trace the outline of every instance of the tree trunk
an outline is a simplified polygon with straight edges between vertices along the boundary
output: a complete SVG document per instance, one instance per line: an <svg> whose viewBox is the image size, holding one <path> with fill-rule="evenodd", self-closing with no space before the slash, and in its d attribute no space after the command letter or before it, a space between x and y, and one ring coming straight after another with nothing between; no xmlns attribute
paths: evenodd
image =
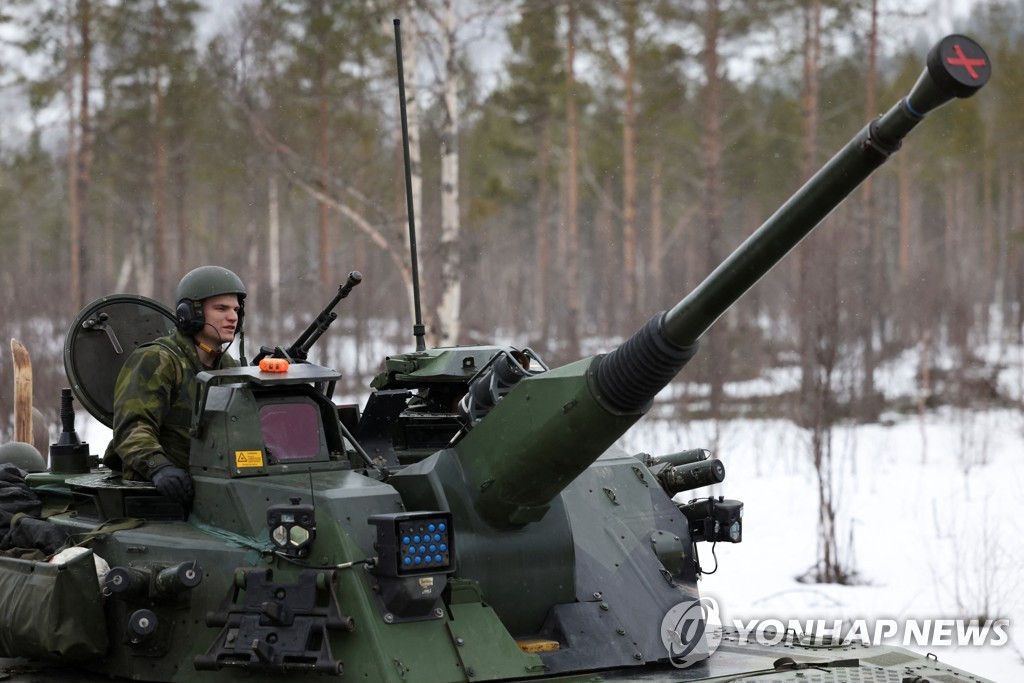
<svg viewBox="0 0 1024 683"><path fill-rule="evenodd" d="M69 214L70 270L70 301L73 311L81 310L83 303L83 279L81 262L83 250L82 232L80 223L81 215L79 207L78 190L77 132L76 127L74 82L76 70L75 65L74 31L75 14L71 0L66 3L67 19L66 30L67 56L65 90L68 117L67 126L67 159Z"/></svg>
<svg viewBox="0 0 1024 683"><path fill-rule="evenodd" d="M912 174L907 151L897 155L897 167L899 194L898 199L899 269L901 281L905 282L909 272L912 235L912 201L911 197L912 185Z"/></svg>
<svg viewBox="0 0 1024 683"><path fill-rule="evenodd" d="M328 145L329 135L329 106L326 86L327 70L326 47L322 33L318 38L318 49L316 57L315 84L318 112L317 137L318 189L325 195L329 195L330 167L330 158ZM330 260L332 249L330 241L330 209L327 203L321 199L318 203L319 248L319 261L318 265L321 285L326 288L330 287L332 282ZM324 11L323 0L314 3L313 12L318 18L323 19Z"/></svg>
<svg viewBox="0 0 1024 683"><path fill-rule="evenodd" d="M818 582L845 582L847 575L839 557L833 472L834 468L831 437L836 419L836 397L833 385L838 354L842 343L840 321L841 293L839 287L840 276L839 239L851 221L848 209L836 213L829 220L834 223L843 222L831 231L811 237L800 251L798 300L799 346L801 357L801 389L799 409L801 424L810 431L811 457L817 475L819 496L818 543L815 577ZM819 80L821 64L821 0L814 0L804 8L803 90L801 94L802 142L800 174L803 180L809 179L817 166L818 134Z"/></svg>
<svg viewBox="0 0 1024 683"><path fill-rule="evenodd" d="M154 145L154 168L152 192L154 231L154 249L153 253L154 273L154 291L162 293L167 291L168 281L166 257L167 238L165 190L166 186L167 166L166 145L163 128L164 94L160 81L159 66L153 82L153 93L155 101L153 137Z"/></svg>
<svg viewBox="0 0 1024 683"><path fill-rule="evenodd" d="M550 185L549 178L551 122L546 114L541 124L540 137L540 148L538 152L538 163L537 213L535 225L535 260L536 268L534 294L534 313L536 333L541 341L547 338L549 321L548 314L548 275L551 268L549 215L550 209Z"/></svg>
<svg viewBox="0 0 1024 683"><path fill-rule="evenodd" d="M648 278L649 285L643 306L643 310L654 310L663 305L662 296L665 289L663 267L664 217L663 194L663 160L659 155L655 155L651 175L650 200L650 233L649 237L650 251L649 261L650 267Z"/></svg>
<svg viewBox="0 0 1024 683"><path fill-rule="evenodd" d="M456 19L453 0L445 0L443 36L444 81L443 116L441 135L441 235L440 245L442 270L441 275L442 291L436 313L436 340L442 347L458 344L460 329L461 301L461 259L459 237L461 224L459 200L459 157L458 140L460 132L460 121L458 105L459 73L455 42Z"/></svg>
<svg viewBox="0 0 1024 683"><path fill-rule="evenodd" d="M91 35L91 0L79 0L79 49L78 60L79 82L78 150L76 154L77 170L75 179L77 186L75 196L78 212L80 293L83 306L90 281L90 264L86 242L90 233L89 220L89 194L93 154L90 106L90 85L92 44Z"/></svg>
<svg viewBox="0 0 1024 683"><path fill-rule="evenodd" d="M704 272L709 273L722 261L723 189L721 78L718 52L721 26L720 8L717 0L707 0L704 25L703 66L706 84L704 91L701 124L702 162L704 179L703 196L705 241L706 246ZM710 416L715 419L721 416L724 399L724 383L728 372L729 354L727 329L720 327L709 332L707 343L711 350L708 360L710 391Z"/></svg>
<svg viewBox="0 0 1024 683"><path fill-rule="evenodd" d="M589 322L596 325L598 334L607 337L626 326L622 323L632 314L632 310L624 315L623 303L617 296L620 290L618 280L610 277L599 277L590 291L589 310L594 312ZM593 269L600 273L611 273L619 271L620 250L610 201L601 201L594 217L593 230L595 237L588 262L593 264ZM612 176L607 174L603 176L601 191L605 196L612 197Z"/></svg>
<svg viewBox="0 0 1024 683"><path fill-rule="evenodd" d="M796 313L799 339L798 344L801 361L801 384L799 412L802 425L810 424L815 408L814 384L815 380L814 348L817 312L808 302L819 298L812 296L815 285L812 272L819 257L819 241L812 236L796 254L798 281L797 288L799 304ZM804 7L803 84L800 101L802 129L800 175L801 181L806 181L813 173L817 156L820 53L820 31L821 11L820 0L812 0L810 5Z"/></svg>
<svg viewBox="0 0 1024 683"><path fill-rule="evenodd" d="M270 175L268 179L268 256L269 284L271 308L271 318L275 325L281 321L280 285L281 280L280 265L280 209L278 193L278 183L275 175Z"/></svg>
<svg viewBox="0 0 1024 683"><path fill-rule="evenodd" d="M32 370L30 356L25 346L19 341L12 338L10 343L14 368L14 440L33 444L32 385Z"/></svg>
<svg viewBox="0 0 1024 683"><path fill-rule="evenodd" d="M817 164L818 145L817 141L818 127L819 82L821 59L821 0L812 0L811 5L804 10L803 85L801 96L801 108L802 136L800 173L802 182L809 179Z"/></svg>
<svg viewBox="0 0 1024 683"><path fill-rule="evenodd" d="M636 222L637 203L636 132L637 122L635 84L635 49L637 25L637 0L626 0L625 10L626 16L626 61L623 71L624 105L623 134L623 278L622 304L627 314L625 318L631 326L637 313L637 245Z"/></svg>
<svg viewBox="0 0 1024 683"><path fill-rule="evenodd" d="M864 295L857 304L861 307L860 324L863 367L863 380L861 388L861 418L867 420L875 420L881 408L875 398L876 391L874 377L877 361L875 347L875 321L879 320L878 329L884 329L883 303L881 293L881 284L884 280L886 271L882 251L882 239L871 177L865 180L862 189L863 224L862 229L864 254L870 255L868 271L874 275L866 278ZM877 0L870 0L870 27L868 37L868 58L865 91L866 121L876 117L876 97L878 14Z"/></svg>
<svg viewBox="0 0 1024 683"><path fill-rule="evenodd" d="M580 355L580 319L581 307L579 282L578 205L578 133L575 72L574 68L575 56L576 24L577 20L575 0L567 0L568 16L566 62L566 88L567 96L566 109L567 143L566 166L567 179L566 188L566 205L564 219L565 258L564 271L565 280L567 344L566 356L577 359Z"/></svg>

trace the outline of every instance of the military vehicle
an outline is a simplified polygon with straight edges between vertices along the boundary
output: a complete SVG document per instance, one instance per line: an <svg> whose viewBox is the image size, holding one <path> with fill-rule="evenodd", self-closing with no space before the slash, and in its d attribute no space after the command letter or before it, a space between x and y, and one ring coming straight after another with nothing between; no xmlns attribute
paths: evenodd
<svg viewBox="0 0 1024 683"><path fill-rule="evenodd" d="M328 307L293 346L262 350L257 365L201 373L192 417L190 469L196 495L189 511L145 483L130 482L101 467L74 431L74 397L103 424L111 425L113 380L129 350L173 329L171 310L139 295L116 295L93 302L73 321L65 345L65 366L71 387L62 396L63 436L50 452L50 470L27 475L28 484L52 514L47 519L87 550L59 564L0 557L0 657L9 680L80 679L85 673L136 680L193 682L314 680L313 673L344 680L400 683L486 681L981 681L975 676L898 648L787 636L775 648L743 641L733 629L719 630L698 589L697 544L742 541L742 503L716 496L676 503L677 494L724 479L724 466L701 449L655 457L629 454L613 446L696 352L698 340L715 320L900 146L902 139L934 108L980 89L990 74L989 58L972 40L955 34L937 43L911 93L869 124L686 298L651 320L614 351L550 369L529 349L483 346L423 349L388 357L362 410L331 400L339 372L303 360L335 315Z"/></svg>

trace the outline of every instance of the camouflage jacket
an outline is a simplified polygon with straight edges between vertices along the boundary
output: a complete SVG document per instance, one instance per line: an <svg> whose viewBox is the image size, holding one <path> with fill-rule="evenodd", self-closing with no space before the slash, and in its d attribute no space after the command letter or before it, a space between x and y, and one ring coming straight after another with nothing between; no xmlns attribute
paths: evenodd
<svg viewBox="0 0 1024 683"><path fill-rule="evenodd" d="M116 467L119 458L125 479L148 479L151 470L168 463L187 469L190 446L189 428L196 389L195 375L203 369L192 339L179 331L137 348L127 359L117 378L114 393L113 436L104 457L105 464ZM219 368L237 367L235 359L225 355L220 357Z"/></svg>

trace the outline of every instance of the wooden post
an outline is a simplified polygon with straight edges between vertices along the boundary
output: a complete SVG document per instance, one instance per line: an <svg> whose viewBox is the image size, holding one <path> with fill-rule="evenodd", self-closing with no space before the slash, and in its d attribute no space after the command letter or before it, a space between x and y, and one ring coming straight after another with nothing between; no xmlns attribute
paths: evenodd
<svg viewBox="0 0 1024 683"><path fill-rule="evenodd" d="M26 348L20 341L11 338L11 348L14 365L14 404L15 440L27 443L33 443L32 407L32 373L30 357Z"/></svg>

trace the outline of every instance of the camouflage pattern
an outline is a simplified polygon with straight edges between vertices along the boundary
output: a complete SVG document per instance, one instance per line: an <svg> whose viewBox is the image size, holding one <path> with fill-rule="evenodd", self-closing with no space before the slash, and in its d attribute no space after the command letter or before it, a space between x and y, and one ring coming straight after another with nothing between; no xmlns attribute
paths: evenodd
<svg viewBox="0 0 1024 683"><path fill-rule="evenodd" d="M203 369L192 339L178 331L137 348L128 358L119 374L115 387L113 436L104 458L105 463L121 461L125 479L148 479L152 470L169 463L187 470L190 446L189 429L196 388L195 375ZM225 355L219 358L218 368L237 367L237 360Z"/></svg>

